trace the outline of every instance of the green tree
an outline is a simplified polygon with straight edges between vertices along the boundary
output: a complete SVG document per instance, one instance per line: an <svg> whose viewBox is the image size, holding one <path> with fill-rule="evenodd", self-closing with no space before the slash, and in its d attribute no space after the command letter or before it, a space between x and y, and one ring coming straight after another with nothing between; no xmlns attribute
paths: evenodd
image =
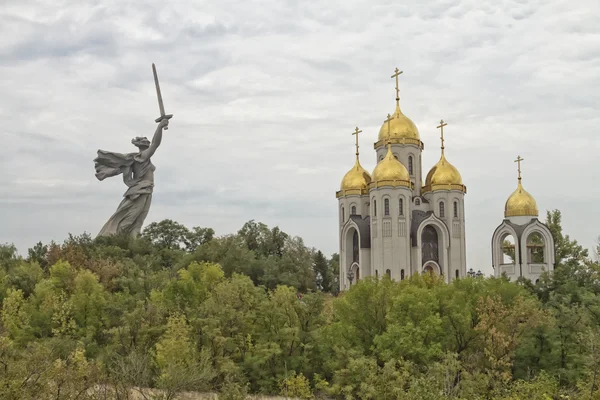
<svg viewBox="0 0 600 400"><path fill-rule="evenodd" d="M186 240L189 234L189 232L187 228L179 223L169 219L166 219L159 222L155 222L151 223L144 228L142 235L158 246L173 250L178 250L184 248L186 244Z"/></svg>
<svg viewBox="0 0 600 400"><path fill-rule="evenodd" d="M176 395L185 390L192 390L203 391L209 388L210 382L215 376L208 353L202 351L198 352L191 338L191 329L183 316L175 314L168 319L166 331L156 345L155 363L158 370L157 387L165 391L165 400L173 399Z"/></svg>

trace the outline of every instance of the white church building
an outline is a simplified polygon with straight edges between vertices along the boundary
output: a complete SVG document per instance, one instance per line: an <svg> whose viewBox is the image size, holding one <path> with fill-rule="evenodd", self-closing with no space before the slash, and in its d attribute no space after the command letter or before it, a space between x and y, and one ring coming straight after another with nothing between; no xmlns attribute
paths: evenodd
<svg viewBox="0 0 600 400"><path fill-rule="evenodd" d="M340 262L340 290L346 290L359 279L369 276L381 277L385 274L396 280L402 280L413 274L427 272L443 276L446 282L467 276L464 197L467 192L460 173L446 158L444 142L444 122L440 121L441 145L440 159L428 172L423 183L422 153L424 146L416 125L400 109L398 78L401 73L397 68L392 78L396 78L396 110L383 122L374 145L377 163L371 175L362 167L359 160L358 134L362 132L356 127L356 160L354 166L346 173L336 194L339 212ZM527 259L521 250L527 248L526 243L510 248L503 244L508 234L520 239L523 234L535 231L543 237L543 242L554 247L548 228L537 220L537 205L535 211L527 209L516 216L510 215L494 233L493 251L495 275L508 274L512 279L521 276L537 279L542 270L549 270L553 264L552 251L545 251L544 262L528 265L524 267L520 260ZM496 251L498 251L516 252L512 269Z"/></svg>

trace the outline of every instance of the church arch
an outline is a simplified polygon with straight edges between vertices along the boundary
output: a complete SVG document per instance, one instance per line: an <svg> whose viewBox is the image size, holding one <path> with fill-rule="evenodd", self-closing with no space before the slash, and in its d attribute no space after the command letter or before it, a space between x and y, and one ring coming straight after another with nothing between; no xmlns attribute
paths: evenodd
<svg viewBox="0 0 600 400"><path fill-rule="evenodd" d="M540 264L545 263L545 249L546 245L542 236L539 232L533 230L526 239L527 258L527 263L534 264Z"/></svg>
<svg viewBox="0 0 600 400"><path fill-rule="evenodd" d="M347 223L344 226L342 232L342 246L340 256L340 271L342 271L341 282L343 282L343 287L349 287L350 283L348 274L352 272L352 282L355 283L357 274L360 274L360 269L356 269L361 267L361 244L363 239L360 234L358 227L352 219L349 219Z"/></svg>
<svg viewBox="0 0 600 400"><path fill-rule="evenodd" d="M355 203L351 203L350 210L350 215L357 215L357 208Z"/></svg>
<svg viewBox="0 0 600 400"><path fill-rule="evenodd" d="M513 227L505 221L496 229L492 237L492 264L495 270L495 275L500 276L504 272L511 274L515 274L519 275L522 272L519 270L521 263L520 256L521 252L520 247L519 236ZM511 241L511 237L515 239Z"/></svg>
<svg viewBox="0 0 600 400"><path fill-rule="evenodd" d="M439 217L441 218L445 218L445 202L442 200L441 200L438 205L439 207Z"/></svg>
<svg viewBox="0 0 600 400"><path fill-rule="evenodd" d="M528 240L533 233L537 233L544 245L543 250L543 263L549 266L553 266L555 262L554 241L551 233L547 226L538 220L537 219L525 228L522 234L520 246L524 250L528 248ZM527 263L528 259L524 253L523 256L523 263Z"/></svg>
<svg viewBox="0 0 600 400"><path fill-rule="evenodd" d="M423 274L427 274L428 273L434 275L441 275L441 269L438 263L434 261L428 261L424 264L423 269Z"/></svg>
<svg viewBox="0 0 600 400"><path fill-rule="evenodd" d="M516 248L516 240L514 236L510 233L506 233L501 237L502 249L502 264L516 264L517 260L517 253L515 252Z"/></svg>
<svg viewBox="0 0 600 400"><path fill-rule="evenodd" d="M427 261L433 261L437 264L440 275L451 276L450 272L445 273L443 268L449 268L448 261L449 240L450 236L447 226L438 218L433 213L421 223L416 231L417 246L419 250L417 253L417 261L421 271ZM436 232L433 234L432 229ZM427 234L424 236L424 231Z"/></svg>
<svg viewBox="0 0 600 400"><path fill-rule="evenodd" d="M409 175L413 176L414 174L414 170L413 161L414 159L412 154L409 154L408 159L408 167Z"/></svg>
<svg viewBox="0 0 600 400"><path fill-rule="evenodd" d="M425 263L429 261L439 261L439 240L437 230L431 225L426 225L423 230L421 234L421 252L422 262Z"/></svg>

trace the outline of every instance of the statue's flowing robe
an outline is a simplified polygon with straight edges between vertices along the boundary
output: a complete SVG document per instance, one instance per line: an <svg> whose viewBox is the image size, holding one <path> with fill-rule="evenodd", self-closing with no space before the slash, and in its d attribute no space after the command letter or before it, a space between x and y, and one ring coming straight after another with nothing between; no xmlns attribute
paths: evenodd
<svg viewBox="0 0 600 400"><path fill-rule="evenodd" d="M98 150L98 157L94 160L97 179L101 181L109 177L123 174L123 181L128 187L123 199L115 212L99 232L98 236L106 236L119 233L126 233L137 235L141 232L142 225L148 213L150 207L154 183L150 180L144 178L150 170L156 170L149 158L145 156L144 152L123 154ZM133 164L137 164L135 170Z"/></svg>

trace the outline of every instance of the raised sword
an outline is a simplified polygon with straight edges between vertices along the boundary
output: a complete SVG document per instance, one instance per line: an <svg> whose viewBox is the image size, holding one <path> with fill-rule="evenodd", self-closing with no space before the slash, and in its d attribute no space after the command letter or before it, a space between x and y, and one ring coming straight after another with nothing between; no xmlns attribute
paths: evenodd
<svg viewBox="0 0 600 400"><path fill-rule="evenodd" d="M154 120L158 123L164 119L169 119L173 117L173 114L165 114L164 106L160 88L156 69L155 65L153 62L152 66L155 84L157 95L160 113L160 117ZM164 129L167 130L169 126L165 126Z"/></svg>

